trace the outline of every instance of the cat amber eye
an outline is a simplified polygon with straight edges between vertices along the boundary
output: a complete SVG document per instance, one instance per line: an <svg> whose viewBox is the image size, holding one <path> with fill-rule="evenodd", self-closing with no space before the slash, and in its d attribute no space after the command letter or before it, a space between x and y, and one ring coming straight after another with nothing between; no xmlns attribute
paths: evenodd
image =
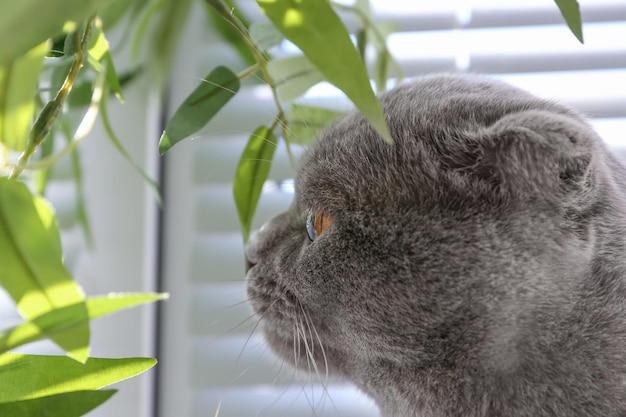
<svg viewBox="0 0 626 417"><path fill-rule="evenodd" d="M323 233L329 226L333 224L334 218L326 213L322 211L317 210L317 211L310 210L307 216L306 224L306 228L309 239L313 241Z"/></svg>

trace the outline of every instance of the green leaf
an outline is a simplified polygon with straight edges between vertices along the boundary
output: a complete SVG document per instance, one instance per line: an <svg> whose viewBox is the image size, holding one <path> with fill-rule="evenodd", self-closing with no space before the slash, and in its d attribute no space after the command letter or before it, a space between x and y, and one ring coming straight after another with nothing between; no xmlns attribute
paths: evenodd
<svg viewBox="0 0 626 417"><path fill-rule="evenodd" d="M121 85L117 72L115 68L113 60L109 51L104 56L103 60L105 65L107 84L115 94L119 101L123 103L124 101Z"/></svg>
<svg viewBox="0 0 626 417"><path fill-rule="evenodd" d="M240 85L238 77L228 68L220 66L210 72L195 90L187 97L168 122L159 142L159 152L161 156L177 143L195 133L207 124L218 111L238 92Z"/></svg>
<svg viewBox="0 0 626 417"><path fill-rule="evenodd" d="M106 401L118 390L91 391L76 391L32 399L0 403L0 415L4 416L19 417L77 417L82 416Z"/></svg>
<svg viewBox="0 0 626 417"><path fill-rule="evenodd" d="M73 86L68 98L67 103L70 108L85 107L89 106L91 104L93 95L94 83L93 81L85 81ZM141 73L141 69L137 69L117 75L116 73L113 77L119 85L119 87L110 84L114 82L110 77L111 71L115 72L115 69L108 69L108 65L106 61L105 64L107 67L105 76L107 81L107 90L112 89L118 99L123 102L122 92L121 87L135 80L137 76ZM103 97L102 102L109 98L107 97Z"/></svg>
<svg viewBox="0 0 626 417"><path fill-rule="evenodd" d="M156 67L152 65L151 69L156 71L157 85L163 85L167 79L170 68L174 60L174 55L178 51L180 35L183 29L188 22L192 0L166 0L165 6L155 27L154 31L151 35L151 52L150 57L155 61Z"/></svg>
<svg viewBox="0 0 626 417"><path fill-rule="evenodd" d="M257 0L263 11L279 30L291 41L300 48L313 64L317 67L327 80L343 91L356 106L368 119L384 140L391 143L392 139L385 121L381 107L372 90L366 68L351 40L347 30L327 0ZM329 57L341 57L341 59L329 59Z"/></svg>
<svg viewBox="0 0 626 417"><path fill-rule="evenodd" d="M584 43L582 28L582 22L579 4L577 0L555 0L555 4L556 3L562 15L571 31L576 37L580 43Z"/></svg>
<svg viewBox="0 0 626 417"><path fill-rule="evenodd" d="M23 183L0 178L0 252L4 255L0 271L0 283L7 291L16 303L18 309L24 318L32 319L54 309L82 302L84 298L83 292L73 280L63 264L59 232L52 209L43 199L34 197ZM89 325L85 323L51 338L72 357L80 361L86 360L89 350ZM87 320L87 310L85 308L75 313Z"/></svg>
<svg viewBox="0 0 626 417"><path fill-rule="evenodd" d="M371 20L372 14L370 1L368 0L355 0L354 5L355 8L361 11L362 14L366 17Z"/></svg>
<svg viewBox="0 0 626 417"><path fill-rule="evenodd" d="M254 55L242 37L240 32L228 21L219 12L220 6L228 8L235 18L239 20L244 27L252 29L253 24L251 25L246 17L241 10L233 0L209 0L203 2L211 20L210 24L239 54L245 63L252 65L255 63Z"/></svg>
<svg viewBox="0 0 626 417"><path fill-rule="evenodd" d="M103 32L98 29L96 24L94 25L92 38L91 39L91 45L89 48L88 52L96 61L101 62L105 54L109 52L109 44L104 35ZM67 52L65 55L69 55Z"/></svg>
<svg viewBox="0 0 626 417"><path fill-rule="evenodd" d="M137 60L142 52L146 52L149 61L148 70L152 75L157 87L162 87L165 82L179 44L180 35L184 27L188 22L191 0L151 0L136 23L132 26L136 28L132 49L133 60ZM146 39L149 44L145 45Z"/></svg>
<svg viewBox="0 0 626 417"><path fill-rule="evenodd" d="M273 81L280 99L287 102L290 102L302 96L306 91L319 82L324 81L324 77L321 73L309 60L305 55L296 56L273 60L267 63L267 69Z"/></svg>
<svg viewBox="0 0 626 417"><path fill-rule="evenodd" d="M385 90L387 82L388 77L389 63L389 56L386 51L377 51L374 66L374 78L377 90L381 92Z"/></svg>
<svg viewBox="0 0 626 417"><path fill-rule="evenodd" d="M49 239L49 245L47 249L51 254L54 257L62 258L62 251L61 238L56 219L54 216L53 210L49 203L45 198L38 196L32 196L36 212L44 227ZM76 286L75 290L79 295L78 299L83 299L82 290ZM74 291L72 291L72 297L74 297Z"/></svg>
<svg viewBox="0 0 626 417"><path fill-rule="evenodd" d="M251 228L251 224L262 189L264 183L267 178L270 169L277 143L277 138L268 127L261 126L253 132L240 158L233 183L233 194L241 225L244 242L248 240Z"/></svg>
<svg viewBox="0 0 626 417"><path fill-rule="evenodd" d="M367 40L367 31L363 29L359 29L356 33L356 44L359 55L363 62L365 62L366 58Z"/></svg>
<svg viewBox="0 0 626 417"><path fill-rule="evenodd" d="M12 62L8 62L0 67L0 143L4 143L10 149L21 152L25 149L35 110L35 96L43 61L51 46L51 42L45 42L30 50L27 54Z"/></svg>
<svg viewBox="0 0 626 417"><path fill-rule="evenodd" d="M263 22L255 22L250 25L249 32L250 37L254 43L262 52L280 44L284 38L280 32L271 23Z"/></svg>
<svg viewBox="0 0 626 417"><path fill-rule="evenodd" d="M52 72L50 80L50 88L53 93L55 93L60 90L69 72L73 62L73 57L62 56L54 59L49 59L47 62L51 64L52 68ZM73 89L70 95L75 90ZM73 87L76 88L76 85Z"/></svg>
<svg viewBox="0 0 626 417"><path fill-rule="evenodd" d="M107 6L99 10L98 11L98 17L102 20L102 25L106 30L114 26L125 17L130 19L128 21L132 21L136 14L135 8L140 7L144 0L140 1L118 0L112 0Z"/></svg>
<svg viewBox="0 0 626 417"><path fill-rule="evenodd" d="M67 103L70 108L85 107L90 106L93 94L93 86L91 81L85 81L73 87L67 99Z"/></svg>
<svg viewBox="0 0 626 417"><path fill-rule="evenodd" d="M325 108L299 104L293 104L290 111L289 130L289 143L294 144L307 145L311 143L323 129L329 125L337 118L345 113Z"/></svg>
<svg viewBox="0 0 626 417"><path fill-rule="evenodd" d="M151 368L156 364L156 360L151 358L123 358L119 359L99 358L90 358L83 364L63 356L32 355L12 353L5 353L0 356L0 403L38 398L56 394L84 390L96 390L112 384L135 376Z"/></svg>
<svg viewBox="0 0 626 417"><path fill-rule="evenodd" d="M121 293L89 298L85 303L79 303L51 311L0 333L0 353L6 352L24 344L43 339L68 330L89 320L143 304L167 298L167 294L137 293ZM88 318L80 313L86 308L88 312Z"/></svg>
<svg viewBox="0 0 626 417"><path fill-rule="evenodd" d="M53 40L52 38L52 45L47 57L51 57L58 58L65 56L64 55L63 51L66 37L66 35L64 34L56 36Z"/></svg>
<svg viewBox="0 0 626 417"><path fill-rule="evenodd" d="M107 83L118 99L123 103L123 97L120 84L118 77L110 52L109 42L107 40L103 32L96 25L93 30L96 35L96 40L90 48L89 51L89 55L98 62L104 64L104 69L106 72L106 77ZM102 68L96 68L99 72Z"/></svg>
<svg viewBox="0 0 626 417"><path fill-rule="evenodd" d="M47 168L40 169L33 172L33 181L34 185L35 193L39 195L45 195L46 190L52 169L52 167L45 167ZM47 139L40 145L40 152L38 156L40 159L48 157L52 154L54 150L55 136L56 125L54 125L51 133Z"/></svg>
<svg viewBox="0 0 626 417"><path fill-rule="evenodd" d="M76 51L76 45L79 41L80 37L83 33L82 31L78 32L75 30L69 33L68 33L65 39L63 46L63 55L70 57L75 55Z"/></svg>
<svg viewBox="0 0 626 417"><path fill-rule="evenodd" d="M60 1L38 0L22 0L18 1L5 1L2 5L2 13L0 13L0 62L5 62L19 56L49 38L55 38L63 33L63 27L68 22L82 22L99 10L110 4L113 0L68 0Z"/></svg>

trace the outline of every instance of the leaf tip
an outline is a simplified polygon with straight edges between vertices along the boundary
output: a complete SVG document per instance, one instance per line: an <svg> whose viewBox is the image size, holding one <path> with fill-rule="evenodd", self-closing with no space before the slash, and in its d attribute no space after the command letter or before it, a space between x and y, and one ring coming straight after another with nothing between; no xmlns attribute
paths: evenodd
<svg viewBox="0 0 626 417"><path fill-rule="evenodd" d="M158 148L159 155L163 156L172 146L171 142L167 134L167 131L163 131L163 132L160 138Z"/></svg>
<svg viewBox="0 0 626 417"><path fill-rule="evenodd" d="M576 32L574 32L574 34L578 40L581 44L584 44L584 39L582 29L580 31Z"/></svg>
<svg viewBox="0 0 626 417"><path fill-rule="evenodd" d="M71 351L67 351L67 356L76 361L82 364L86 364L89 358L90 349L89 346L85 346L81 348Z"/></svg>
<svg viewBox="0 0 626 417"><path fill-rule="evenodd" d="M393 145L394 141L387 124L383 118L382 120L376 119L370 119L370 122L381 138L389 145Z"/></svg>
<svg viewBox="0 0 626 417"><path fill-rule="evenodd" d="M393 145L394 141L388 129L386 128L381 134L382 137L385 142L390 145Z"/></svg>

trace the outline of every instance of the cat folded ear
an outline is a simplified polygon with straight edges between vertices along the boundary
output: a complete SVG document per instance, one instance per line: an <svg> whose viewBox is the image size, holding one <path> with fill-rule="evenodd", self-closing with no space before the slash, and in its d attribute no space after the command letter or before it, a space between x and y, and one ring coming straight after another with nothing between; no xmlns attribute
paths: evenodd
<svg viewBox="0 0 626 417"><path fill-rule="evenodd" d="M577 192L582 192L594 184L590 177L592 161L598 150L600 140L591 128L573 116L540 110L530 110L504 116L494 124L482 130L475 136L477 148L472 152L476 159L469 169L476 175L490 184L509 197L516 197L526 198L531 195L542 195L548 197L557 197Z"/></svg>

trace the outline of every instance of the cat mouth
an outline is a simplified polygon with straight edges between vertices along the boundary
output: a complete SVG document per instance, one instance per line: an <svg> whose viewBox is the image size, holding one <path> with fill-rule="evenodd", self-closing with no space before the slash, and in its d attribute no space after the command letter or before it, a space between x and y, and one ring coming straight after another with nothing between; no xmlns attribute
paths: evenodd
<svg viewBox="0 0 626 417"><path fill-rule="evenodd" d="M261 273L259 266L255 266L247 273L247 293L248 299L255 313L259 319L265 339L273 352L279 357L296 368L307 372L328 374L331 368L336 370L340 356L339 352L328 345L328 329L325 323L314 322L311 315L293 292L279 282L280 277L271 278Z"/></svg>
<svg viewBox="0 0 626 417"><path fill-rule="evenodd" d="M247 297L255 313L264 321L272 321L292 320L299 305L298 301L294 294L286 287L279 284L276 280L257 273L258 266L253 266L248 272L246 277L247 285Z"/></svg>
<svg viewBox="0 0 626 417"><path fill-rule="evenodd" d="M255 274L255 266L249 270L247 277L247 296L255 314L259 318L265 338L274 352L281 357L292 359L294 347L298 336L298 325L299 319L297 298L286 288L278 284L275 280Z"/></svg>
<svg viewBox="0 0 626 417"><path fill-rule="evenodd" d="M255 312L261 321L261 329L269 346L274 353L295 368L312 373L328 373L328 360L318 332L303 308L292 293L285 289L280 297L276 298L272 292L268 293L263 289L254 286L248 288L249 296L254 298L251 302Z"/></svg>

